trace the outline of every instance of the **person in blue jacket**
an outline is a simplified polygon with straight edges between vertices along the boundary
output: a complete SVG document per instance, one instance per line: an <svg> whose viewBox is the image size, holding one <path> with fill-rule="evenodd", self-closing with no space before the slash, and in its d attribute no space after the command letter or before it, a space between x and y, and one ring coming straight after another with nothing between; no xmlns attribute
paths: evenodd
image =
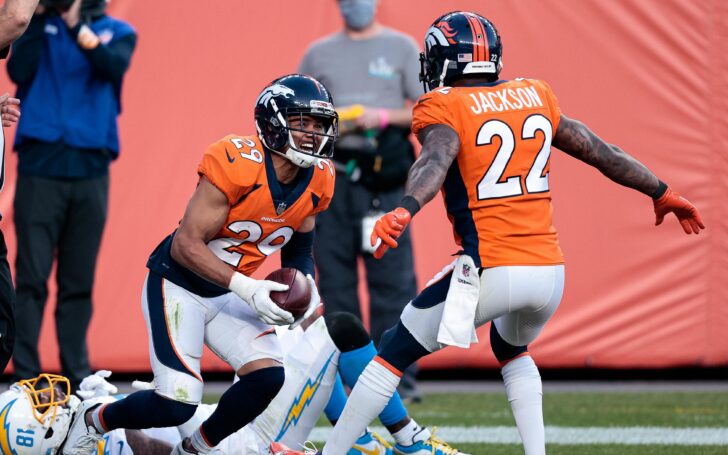
<svg viewBox="0 0 728 455"><path fill-rule="evenodd" d="M57 308L55 313L62 371L74 386L90 373L86 342L86 335L92 311L92 292L96 260L107 213L110 162L120 155L117 118L121 111L122 83L138 38L130 24L105 14L107 0L43 0L36 11L26 33L14 43L7 67L11 80L17 84L17 96L23 104L23 115L19 121L14 147L18 154L18 175L14 206L14 218L17 236L16 280L17 306L17 333L14 357L16 379L33 378L42 372L38 352L38 338L47 296L47 283L54 257L57 258Z"/></svg>

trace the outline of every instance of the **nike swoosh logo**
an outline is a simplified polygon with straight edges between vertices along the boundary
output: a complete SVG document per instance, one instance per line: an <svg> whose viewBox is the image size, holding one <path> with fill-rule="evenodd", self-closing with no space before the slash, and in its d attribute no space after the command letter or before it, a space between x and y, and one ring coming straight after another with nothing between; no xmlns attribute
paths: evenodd
<svg viewBox="0 0 728 455"><path fill-rule="evenodd" d="M367 449L363 447L356 445L352 446L352 449L357 450L365 454L366 455L379 455L380 453L378 449L379 448L371 449Z"/></svg>
<svg viewBox="0 0 728 455"><path fill-rule="evenodd" d="M229 163L233 163L235 160L235 158L230 156L228 152L226 151L227 158L229 162Z"/></svg>

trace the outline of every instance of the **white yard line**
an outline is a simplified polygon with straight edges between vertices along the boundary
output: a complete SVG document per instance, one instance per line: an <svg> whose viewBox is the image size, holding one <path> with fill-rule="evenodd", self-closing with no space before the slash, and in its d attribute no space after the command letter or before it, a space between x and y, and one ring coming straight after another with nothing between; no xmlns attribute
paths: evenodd
<svg viewBox="0 0 728 455"><path fill-rule="evenodd" d="M572 427L546 426L546 440L548 444L581 445L604 444L640 445L728 445L728 428L680 428L658 427ZM464 443L479 443L520 444L521 440L515 427L498 426L486 427L445 426L437 428L437 435L449 443L455 444ZM332 428L314 428L310 438L314 441L326 441L331 434ZM389 436L385 428L379 427L370 428L381 435Z"/></svg>

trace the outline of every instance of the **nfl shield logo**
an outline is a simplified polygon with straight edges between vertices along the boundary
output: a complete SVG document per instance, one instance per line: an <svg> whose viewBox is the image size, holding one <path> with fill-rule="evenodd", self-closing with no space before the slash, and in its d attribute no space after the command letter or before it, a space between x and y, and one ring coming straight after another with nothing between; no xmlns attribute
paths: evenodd
<svg viewBox="0 0 728 455"><path fill-rule="evenodd" d="M469 277L470 275L470 266L466 264L463 264L463 266L462 273L464 277Z"/></svg>
<svg viewBox="0 0 728 455"><path fill-rule="evenodd" d="M281 215L286 209L287 208L287 204L284 202L280 202L277 207L276 210L277 215Z"/></svg>

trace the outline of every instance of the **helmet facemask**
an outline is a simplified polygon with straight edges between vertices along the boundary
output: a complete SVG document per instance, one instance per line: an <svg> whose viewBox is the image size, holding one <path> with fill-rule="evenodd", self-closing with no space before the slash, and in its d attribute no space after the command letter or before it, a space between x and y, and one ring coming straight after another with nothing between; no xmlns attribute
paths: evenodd
<svg viewBox="0 0 728 455"><path fill-rule="evenodd" d="M317 159L324 159L333 157L334 144L338 134L338 116L329 103L313 101L310 103L320 103L321 107L301 108L288 108L278 109L275 100L269 100L275 112L275 117L266 120L262 126L256 122L259 135L264 145L272 151L286 158L299 167L307 168L314 164ZM296 125L303 125L306 117L312 117L322 122L323 126L323 132L315 132L291 126L292 120L297 119ZM312 137L314 147L310 149L303 147L297 147L293 132L299 132Z"/></svg>
<svg viewBox="0 0 728 455"><path fill-rule="evenodd" d="M69 380L63 376L48 374L42 374L37 377L32 379L19 381L18 384L29 398L33 411L34 417L41 423L45 421L48 416L50 416L50 420L54 420L59 408L68 403L71 397L70 384Z"/></svg>
<svg viewBox="0 0 728 455"><path fill-rule="evenodd" d="M0 433L4 432L6 437L0 438L0 452L15 453L19 455L55 454L65 439L75 411L80 403L79 399L70 393L70 383L65 377L44 374L32 379L21 381L11 386L9 390L0 395Z"/></svg>

